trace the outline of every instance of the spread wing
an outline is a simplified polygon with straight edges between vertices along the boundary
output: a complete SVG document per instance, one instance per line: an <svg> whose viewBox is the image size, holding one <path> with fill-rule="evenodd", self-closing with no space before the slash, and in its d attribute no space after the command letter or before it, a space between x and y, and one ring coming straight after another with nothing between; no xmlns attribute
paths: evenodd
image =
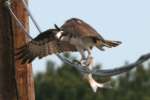
<svg viewBox="0 0 150 100"><path fill-rule="evenodd" d="M71 35L71 36L86 37L93 37L97 39L102 40L104 43L104 40L102 36L93 28L88 24L82 20L81 19L73 18L68 20L61 26L61 29L67 34Z"/></svg>
<svg viewBox="0 0 150 100"><path fill-rule="evenodd" d="M69 39L65 42L66 41L60 41L57 37L56 39L56 34L61 30L64 33L61 35L65 35L69 38L74 37L82 38L87 37L91 37L95 39L101 40L101 41L105 42L105 41L101 35L93 28L85 22L81 20L76 18L72 18L72 19L67 20L61 27L59 31L58 27L55 28L57 29L50 29L44 32L39 35L34 39L21 47L17 49L17 51L16 55L18 59L22 59L22 63L29 63L35 59L37 57L41 58L50 54L56 53L67 52L73 51L77 51L75 47L76 46L71 45Z"/></svg>
<svg viewBox="0 0 150 100"><path fill-rule="evenodd" d="M65 52L76 51L76 48L72 45L67 42L59 41L59 40L55 38L55 33L56 35L57 30L53 29L49 29L51 30L48 30L42 33L34 39L21 47L17 49L17 54L16 52L17 59L21 59L22 61L22 63L29 63L31 62L37 57L41 58L46 56L50 54L57 53Z"/></svg>

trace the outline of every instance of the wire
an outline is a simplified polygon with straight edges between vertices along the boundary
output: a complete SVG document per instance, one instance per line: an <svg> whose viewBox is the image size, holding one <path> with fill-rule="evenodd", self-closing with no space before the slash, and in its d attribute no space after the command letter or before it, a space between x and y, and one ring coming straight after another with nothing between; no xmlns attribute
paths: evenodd
<svg viewBox="0 0 150 100"><path fill-rule="evenodd" d="M31 12L28 7L26 2L24 1L26 0L21 0L24 5L25 8L28 13L28 14L36 27L40 34L42 32L41 29L34 18Z"/></svg>
<svg viewBox="0 0 150 100"><path fill-rule="evenodd" d="M101 77L109 77L117 75L123 73L127 72L136 67L138 67L138 65L139 65L150 59L150 53L146 53L148 54L145 54L141 56L140 56L138 60L128 65L126 65L112 69L108 69L102 70L104 69L98 69L98 68L90 70L84 69L82 69L86 67L87 66L83 66L79 64L75 64L75 62L73 65L71 61L67 59L63 59L62 56L57 55L67 63L70 65L71 65L80 71L86 73L91 73L95 75L97 75Z"/></svg>
<svg viewBox="0 0 150 100"><path fill-rule="evenodd" d="M25 32L28 37L28 38L32 39L32 38L29 34L29 32L27 32L24 26L17 17L14 13L11 8L11 2L10 1L6 1L5 4L5 6L7 6L10 12L10 13L16 21L19 27Z"/></svg>

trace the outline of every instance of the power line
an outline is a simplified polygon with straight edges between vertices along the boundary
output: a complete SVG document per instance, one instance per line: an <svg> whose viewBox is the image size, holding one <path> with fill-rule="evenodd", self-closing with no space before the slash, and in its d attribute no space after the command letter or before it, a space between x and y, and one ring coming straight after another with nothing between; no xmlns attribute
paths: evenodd
<svg viewBox="0 0 150 100"><path fill-rule="evenodd" d="M5 6L9 9L10 13L13 17L17 23L19 27L23 30L28 37L28 38L32 39L32 38L29 33L30 32L27 32L24 26L17 17L11 8L11 2L12 1L8 0L5 2Z"/></svg>

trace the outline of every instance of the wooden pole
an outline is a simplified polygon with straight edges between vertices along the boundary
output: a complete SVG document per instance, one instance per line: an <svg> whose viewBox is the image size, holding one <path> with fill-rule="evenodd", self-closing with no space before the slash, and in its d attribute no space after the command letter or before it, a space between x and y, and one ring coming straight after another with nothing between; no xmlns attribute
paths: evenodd
<svg viewBox="0 0 150 100"><path fill-rule="evenodd" d="M34 91L34 85L32 73L32 65L30 64L21 64L20 61L16 61L16 76L18 87L19 96L20 100L35 100ZM22 22L28 32L29 26L28 28L29 23L28 16L27 17L27 12L25 10L24 6L20 0L12 0L13 4L12 2L12 7L14 12L20 21ZM12 24L15 41L14 44L16 49L17 48L21 46L26 43L28 39L27 38L25 34L21 28L17 25L15 20L13 20L13 24Z"/></svg>
<svg viewBox="0 0 150 100"><path fill-rule="evenodd" d="M4 1L6 0L1 0L0 5L0 100L16 100L17 96L16 95L16 89L15 72L15 64L14 57L13 52L14 54L13 45L13 35L11 22L11 18L9 13L7 9L4 5Z"/></svg>
<svg viewBox="0 0 150 100"><path fill-rule="evenodd" d="M19 100L35 100L34 93L34 86L32 74L32 68L31 64L23 64L25 65L20 64L20 61L15 61L14 59L14 55L15 49L13 49L19 47L28 41L27 40L26 36L24 33L21 28L19 28L16 22L11 16L8 10L4 5L4 1L7 1L5 0L1 0L0 3L0 100L15 100L17 99L17 95L19 96ZM18 18L23 23L27 30L28 30L28 20L27 13L24 8L23 4L18 0L12 0L12 7L14 12ZM16 83L15 78L17 81L17 86Z"/></svg>

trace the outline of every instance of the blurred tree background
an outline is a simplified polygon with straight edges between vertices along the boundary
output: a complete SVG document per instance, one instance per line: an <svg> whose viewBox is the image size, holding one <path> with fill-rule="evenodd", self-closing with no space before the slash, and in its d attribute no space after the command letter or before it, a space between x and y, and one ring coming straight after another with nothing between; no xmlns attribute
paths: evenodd
<svg viewBox="0 0 150 100"><path fill-rule="evenodd" d="M111 79L110 84L111 84L113 88L111 89L100 89L95 93L94 94L88 83L84 80L79 72L74 68L68 65L64 64L60 66L56 66L55 62L49 61L47 63L47 67L46 72L42 72L35 74L35 78L36 100L150 100L150 64L148 64L148 66L141 65L135 69L127 73L123 74ZM103 79L103 78L96 77L97 80L100 81L108 80L108 78ZM101 65L96 65L99 66Z"/></svg>

